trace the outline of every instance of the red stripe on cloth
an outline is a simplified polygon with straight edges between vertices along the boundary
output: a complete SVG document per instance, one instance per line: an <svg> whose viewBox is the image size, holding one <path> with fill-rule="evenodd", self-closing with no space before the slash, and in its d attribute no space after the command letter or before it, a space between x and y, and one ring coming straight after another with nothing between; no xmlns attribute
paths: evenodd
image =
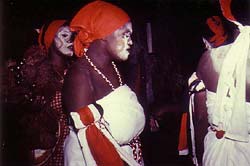
<svg viewBox="0 0 250 166"><path fill-rule="evenodd" d="M108 138L104 136L100 130L93 124L94 122L94 117L89 107L83 107L85 108L81 108L78 112L81 120L84 125L88 126L86 130L86 136L89 147L92 155L98 166L122 166L124 165L122 160L119 155L114 146L108 139Z"/></svg>

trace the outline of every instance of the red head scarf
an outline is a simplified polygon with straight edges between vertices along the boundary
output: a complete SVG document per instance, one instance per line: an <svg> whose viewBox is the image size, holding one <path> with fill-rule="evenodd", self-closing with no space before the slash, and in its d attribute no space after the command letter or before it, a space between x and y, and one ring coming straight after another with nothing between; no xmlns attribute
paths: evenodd
<svg viewBox="0 0 250 166"><path fill-rule="evenodd" d="M60 27L65 23L65 20L55 20L53 21L49 24L47 28L46 29L45 25L42 26L41 31L38 38L38 42L41 49L44 45L46 50L47 50L47 52L52 43L55 36L55 35Z"/></svg>
<svg viewBox="0 0 250 166"><path fill-rule="evenodd" d="M70 24L70 26L71 30L77 32L77 36L75 38L74 42L74 46L75 54L79 57L83 56L85 52L85 49L88 48L90 43L97 39L101 39L109 35L119 28L121 27L130 20L129 16L121 9L118 7L109 3L101 1L98 0L90 3L85 6L75 15Z"/></svg>
<svg viewBox="0 0 250 166"><path fill-rule="evenodd" d="M224 28L222 22L222 21L219 16L211 16L213 17L209 17L206 21L207 24L210 29L214 34L214 36L212 36L209 40L210 43L213 43L214 46L217 47L223 44L226 40L228 36L227 35L224 30Z"/></svg>
<svg viewBox="0 0 250 166"><path fill-rule="evenodd" d="M232 21L236 21L235 17L232 15L231 10L231 0L220 0L220 4L222 12L225 18L227 18L227 19Z"/></svg>

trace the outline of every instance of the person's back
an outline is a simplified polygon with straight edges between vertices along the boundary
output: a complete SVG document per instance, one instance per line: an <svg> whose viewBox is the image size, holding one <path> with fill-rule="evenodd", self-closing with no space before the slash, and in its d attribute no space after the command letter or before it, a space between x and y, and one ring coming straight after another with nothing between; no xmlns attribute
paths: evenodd
<svg viewBox="0 0 250 166"><path fill-rule="evenodd" d="M250 67L249 60L250 55L249 50L250 46L249 37L250 30L249 26L243 25L235 19L231 12L231 7L238 3L241 5L247 5L239 1L235 1L233 0L231 5L231 0L220 0L220 3L223 15L230 21L237 25L239 29L239 34L232 43L227 45L209 49L204 54L200 61L197 72L198 78L202 80L205 85L206 89L205 93L202 95L196 95L197 108L204 106L203 109L197 109L201 115L206 116L210 125L204 140L204 151L202 165L208 166L225 165L249 165L249 157L250 153L249 148L250 148L249 139L250 128L249 124L250 106L249 90L250 86L249 77L249 71Z"/></svg>
<svg viewBox="0 0 250 166"><path fill-rule="evenodd" d="M204 83L206 87L206 89L212 92L216 92L217 84L218 84L218 80L220 73L221 68L225 57L225 55L229 50L231 45L225 45L215 48L211 48L204 52L199 62L196 73L197 73L198 78L202 80Z"/></svg>
<svg viewBox="0 0 250 166"><path fill-rule="evenodd" d="M228 45L224 45L214 48L210 48L204 52L199 62L196 73L197 73L198 78L202 80L204 83L207 90L216 93L217 85L218 85L218 81L221 70L225 57L230 49L232 45L233 44L226 44ZM247 83L246 90L246 101L250 102L250 53L248 53L247 65L246 72L246 85Z"/></svg>

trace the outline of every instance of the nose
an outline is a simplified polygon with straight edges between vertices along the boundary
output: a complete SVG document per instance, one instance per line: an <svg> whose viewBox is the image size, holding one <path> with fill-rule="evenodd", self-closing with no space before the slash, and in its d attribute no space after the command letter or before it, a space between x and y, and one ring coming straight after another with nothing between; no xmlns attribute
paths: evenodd
<svg viewBox="0 0 250 166"><path fill-rule="evenodd" d="M128 41L128 45L133 45L133 42L131 38L129 38Z"/></svg>

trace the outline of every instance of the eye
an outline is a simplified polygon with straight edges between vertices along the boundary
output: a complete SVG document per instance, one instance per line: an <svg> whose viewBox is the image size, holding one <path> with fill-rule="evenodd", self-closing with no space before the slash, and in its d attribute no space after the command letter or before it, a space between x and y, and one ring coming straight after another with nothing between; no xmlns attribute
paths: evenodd
<svg viewBox="0 0 250 166"><path fill-rule="evenodd" d="M70 41L71 37L71 33L69 32L63 32L61 33L60 34L61 38L64 38L62 39L68 42Z"/></svg>
<svg viewBox="0 0 250 166"><path fill-rule="evenodd" d="M68 34L62 34L62 38L63 36L64 38L68 37Z"/></svg>
<svg viewBox="0 0 250 166"><path fill-rule="evenodd" d="M128 38L126 39L131 38L131 32L127 32L123 34L122 37L123 38Z"/></svg>

